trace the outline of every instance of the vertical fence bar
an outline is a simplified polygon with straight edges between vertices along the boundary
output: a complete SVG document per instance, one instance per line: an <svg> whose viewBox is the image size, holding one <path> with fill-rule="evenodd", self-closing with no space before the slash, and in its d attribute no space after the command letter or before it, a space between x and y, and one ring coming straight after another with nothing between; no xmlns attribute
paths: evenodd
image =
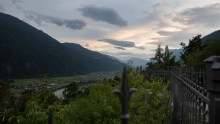
<svg viewBox="0 0 220 124"><path fill-rule="evenodd" d="M128 105L130 97L132 94L133 93L137 91L138 90L133 88L129 89L129 88L127 76L127 72L126 67L124 67L123 74L122 78L123 76L123 78L121 86L121 90L119 90L121 91L117 90L111 92L117 95L118 95L119 99L120 99L122 112L120 117L121 121L121 124L128 124L129 115L128 112Z"/></svg>
<svg viewBox="0 0 220 124"><path fill-rule="evenodd" d="M181 95L180 104L180 108L181 106L180 110L181 110L180 115L181 119L180 117L180 123L182 124L183 122L184 117L183 113L184 107L184 88L183 90L184 85L183 82L181 82L180 83L179 87L180 85L180 97ZM183 66L185 65L181 66L181 75L182 81L184 80L185 66Z"/></svg>
<svg viewBox="0 0 220 124"><path fill-rule="evenodd" d="M191 96L192 106L192 116L191 114L192 118L191 116L192 120L192 124L194 124L195 116L195 112L194 99L194 92L191 92ZM192 66L190 69L190 79L192 82L191 83L191 87L193 87L194 89L195 83L193 80L193 72L194 68Z"/></svg>
<svg viewBox="0 0 220 124"><path fill-rule="evenodd" d="M48 124L56 124L54 123L53 112L52 107L50 107L50 110L48 120Z"/></svg>
<svg viewBox="0 0 220 124"><path fill-rule="evenodd" d="M186 123L187 121L186 114L187 116L187 103L186 105L187 96L186 87L184 85L184 111L183 109L184 113L184 118L183 123Z"/></svg>
<svg viewBox="0 0 220 124"><path fill-rule="evenodd" d="M197 105L198 107L198 123L200 124L201 122L201 111L200 106L201 102L201 98L199 98L198 101ZM197 88L197 89L201 94L201 82L200 84L201 79L197 79L199 80L196 79L197 85L198 83ZM201 72L201 71L200 70L200 72Z"/></svg>
<svg viewBox="0 0 220 124"><path fill-rule="evenodd" d="M189 120L190 116L189 113L190 115L189 108L189 98L190 100L189 95L189 89L187 87L187 116L186 114L187 118L187 124L189 124L190 120L190 118Z"/></svg>
<svg viewBox="0 0 220 124"><path fill-rule="evenodd" d="M173 86L172 90L173 90L174 95L173 102L173 111L172 120L172 124L179 124L180 122L180 121L179 118L180 120L179 111L180 113L179 108L179 101L178 94L178 90L179 86L178 88L178 83L176 79L172 74L171 76L171 82ZM172 67L172 73L177 74L178 72L176 67Z"/></svg>
<svg viewBox="0 0 220 124"><path fill-rule="evenodd" d="M200 109L201 103L201 98L199 98L199 118L198 123L201 124L201 107Z"/></svg>
<svg viewBox="0 0 220 124"><path fill-rule="evenodd" d="M206 108L206 102L203 101L202 104L202 113L203 115L202 120L203 124L206 124L206 112L205 114ZM202 91L202 93L205 97L206 96L205 89L201 87Z"/></svg>
<svg viewBox="0 0 220 124"><path fill-rule="evenodd" d="M198 113L197 109L198 111L197 102L198 104L198 100L196 93L194 97L195 99L194 98L195 104L195 122L194 120L195 124L197 124L198 116L197 118ZM195 82L195 86L196 90L198 90L199 78L196 82L195 76L195 72L196 71L192 70L193 76L193 82Z"/></svg>
<svg viewBox="0 0 220 124"><path fill-rule="evenodd" d="M206 67L207 85L207 89L209 93L208 98L209 96L210 101L209 110L209 123L212 124L219 124L220 122L219 112L220 110L220 56L212 56L204 60L206 63Z"/></svg>
<svg viewBox="0 0 220 124"><path fill-rule="evenodd" d="M205 73L203 73L204 77L203 79L204 81L202 86L203 88L204 94L207 98L209 95L208 96L207 85L207 80L205 75L207 74ZM209 122L209 113L208 115L209 111L209 106L210 104L206 104L206 106L208 106L208 107L207 107L208 111L206 111L206 117L205 117L208 122Z"/></svg>
<svg viewBox="0 0 220 124"><path fill-rule="evenodd" d="M193 124L191 123L192 121L192 97L191 96L192 92L189 88L189 124ZM190 68L189 66L187 73L188 71L188 80L189 78L188 83L191 87L191 82L189 80L191 80Z"/></svg>

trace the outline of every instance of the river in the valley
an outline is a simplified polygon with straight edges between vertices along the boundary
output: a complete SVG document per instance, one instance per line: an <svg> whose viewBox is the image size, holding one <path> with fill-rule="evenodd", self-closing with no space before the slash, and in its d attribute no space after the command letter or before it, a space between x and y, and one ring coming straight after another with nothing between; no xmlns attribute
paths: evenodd
<svg viewBox="0 0 220 124"><path fill-rule="evenodd" d="M63 91L66 89L64 88L54 91L54 94L58 97L63 97Z"/></svg>

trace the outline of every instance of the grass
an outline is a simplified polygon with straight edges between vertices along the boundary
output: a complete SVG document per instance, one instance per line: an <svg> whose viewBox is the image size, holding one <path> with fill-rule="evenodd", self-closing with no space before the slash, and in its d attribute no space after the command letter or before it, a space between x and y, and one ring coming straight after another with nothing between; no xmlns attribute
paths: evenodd
<svg viewBox="0 0 220 124"><path fill-rule="evenodd" d="M93 72L95 73L91 73L84 75L67 76L63 77L57 77L49 78L47 79L48 83L54 83L58 85L58 87L64 86L69 84L70 83L74 81L77 82L82 81L95 80L99 80L105 78L110 79L108 78L113 78L116 74L118 72ZM19 86L21 86L31 84L42 83L43 81L39 78L35 78L37 79L14 79L14 83L12 83L12 85Z"/></svg>

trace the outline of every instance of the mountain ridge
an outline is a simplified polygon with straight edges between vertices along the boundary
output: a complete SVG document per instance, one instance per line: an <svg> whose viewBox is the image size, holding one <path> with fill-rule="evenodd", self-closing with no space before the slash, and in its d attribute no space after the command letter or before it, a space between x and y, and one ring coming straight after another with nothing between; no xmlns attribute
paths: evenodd
<svg viewBox="0 0 220 124"><path fill-rule="evenodd" d="M207 35L202 38L202 43L206 42L207 40L216 39L220 39L220 30L217 30Z"/></svg>
<svg viewBox="0 0 220 124"><path fill-rule="evenodd" d="M0 59L0 78L32 78L39 77L40 74L51 73L51 76L67 76L79 74L83 74L98 71L113 71L123 69L121 68L125 65L116 61L113 63L100 63L104 61L95 61L95 59L84 55L78 51L72 49L64 45L58 41L42 31L37 29L30 25L13 16L6 14L0 12ZM103 59L109 59L109 57L100 57ZM80 44L76 46L81 47ZM96 62L100 64L98 66Z"/></svg>
<svg viewBox="0 0 220 124"><path fill-rule="evenodd" d="M124 61L127 63L132 62L131 65L134 66L142 66L144 69L146 66L147 62L149 62L149 60L145 60L140 58L134 57L131 58L127 60Z"/></svg>

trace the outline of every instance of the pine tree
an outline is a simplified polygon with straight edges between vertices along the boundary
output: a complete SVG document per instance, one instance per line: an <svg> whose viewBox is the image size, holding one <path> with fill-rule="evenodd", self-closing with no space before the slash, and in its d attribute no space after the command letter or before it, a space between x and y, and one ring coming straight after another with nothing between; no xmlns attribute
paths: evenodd
<svg viewBox="0 0 220 124"><path fill-rule="evenodd" d="M155 52L156 52L154 57L152 58L151 59L155 61L155 63L159 64L162 63L162 58L163 54L162 56L163 48L161 48L161 43L158 43L157 48L156 50L155 48Z"/></svg>
<svg viewBox="0 0 220 124"><path fill-rule="evenodd" d="M177 56L172 55L173 53L172 51L171 53L168 47L169 46L165 46L165 51L162 56L163 56L162 61L163 59L163 63L161 64L161 68L164 69L166 69L168 65L169 66L179 66L180 65L180 61L175 61L176 57Z"/></svg>
<svg viewBox="0 0 220 124"><path fill-rule="evenodd" d="M176 61L175 58L176 60L176 56L172 55L173 53L172 51L171 53L168 47L169 46L165 46L165 51L163 52L164 49L162 47L161 49L161 44L158 44L156 51L155 49L155 54L154 58L152 58L150 59L154 61L152 62L148 62L147 64L149 69L150 68L165 69L168 67L166 66L178 66L180 65L180 61Z"/></svg>

